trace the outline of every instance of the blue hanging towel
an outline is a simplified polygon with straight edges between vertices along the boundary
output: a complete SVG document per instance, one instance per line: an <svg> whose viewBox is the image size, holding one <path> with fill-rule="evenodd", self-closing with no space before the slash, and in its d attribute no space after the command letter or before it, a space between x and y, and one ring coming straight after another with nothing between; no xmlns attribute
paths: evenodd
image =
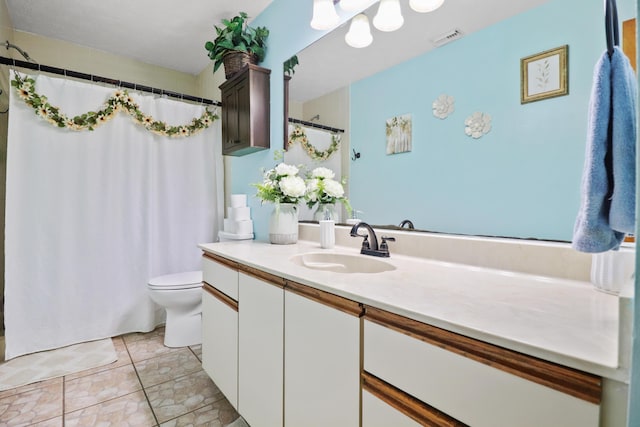
<svg viewBox="0 0 640 427"><path fill-rule="evenodd" d="M611 58L612 100L612 132L611 136L613 175L613 191L609 216L609 224L614 231L630 234L635 234L636 214L635 210L636 198L636 136L637 80L629 60L619 48L615 46L615 50Z"/></svg>
<svg viewBox="0 0 640 427"><path fill-rule="evenodd" d="M581 203L574 229L572 246L579 251L593 253L618 249L627 231L613 228L611 221L617 224L630 222L635 223L635 166L630 171L626 160L635 163L635 78L629 79L629 73L626 69L629 63L623 53L616 46L610 59L608 52L603 53L595 67L593 84L589 109L586 150L582 181ZM628 154L630 144L633 148L633 157L621 159ZM612 210L614 193L616 207Z"/></svg>

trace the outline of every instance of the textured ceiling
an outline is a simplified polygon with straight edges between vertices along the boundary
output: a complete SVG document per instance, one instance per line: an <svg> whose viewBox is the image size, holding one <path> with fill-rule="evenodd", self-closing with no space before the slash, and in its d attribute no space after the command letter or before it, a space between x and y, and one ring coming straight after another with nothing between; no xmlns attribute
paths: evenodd
<svg viewBox="0 0 640 427"><path fill-rule="evenodd" d="M198 74L210 63L203 46L206 41L215 37L214 23L219 25L222 18L229 18L241 11L246 11L250 17L256 17L272 0L62 0L5 0L15 29L69 42L136 59L148 63L192 74Z"/></svg>
<svg viewBox="0 0 640 427"><path fill-rule="evenodd" d="M246 11L251 18L257 16L272 0L34 0L5 0L15 29L70 42L137 59L149 63L192 74L199 74L210 62L203 47L205 41L214 38L213 25L242 11ZM433 13L420 14L408 9L409 0L400 0L405 22L400 30L386 34L372 28L374 40L372 45L363 49L355 49L347 46L343 39L349 24L343 24L299 54L300 63L290 87L293 100L302 102L332 91L435 48L432 39L457 28L466 36L485 27L544 3L549 0L446 0L443 6ZM366 12L371 21L378 7L375 3ZM308 2L311 9L312 0L297 0Z"/></svg>

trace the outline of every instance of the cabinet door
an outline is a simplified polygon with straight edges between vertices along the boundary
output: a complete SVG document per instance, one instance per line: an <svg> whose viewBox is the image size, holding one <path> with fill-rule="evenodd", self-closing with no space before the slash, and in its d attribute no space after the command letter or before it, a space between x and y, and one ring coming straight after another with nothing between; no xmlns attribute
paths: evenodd
<svg viewBox="0 0 640 427"><path fill-rule="evenodd" d="M282 285L271 283L240 272L239 279L239 362L238 411L251 427L274 427L283 425L283 310L284 298Z"/></svg>
<svg viewBox="0 0 640 427"><path fill-rule="evenodd" d="M238 144L240 144L239 122L238 107L238 92L236 91L235 86L223 91L222 96L222 103L224 107L222 110L222 126L223 150L232 150Z"/></svg>
<svg viewBox="0 0 640 427"><path fill-rule="evenodd" d="M238 311L229 304L224 302L219 296L213 296L210 285L204 285L202 304L203 337L202 348L202 364L203 368L236 410L238 406Z"/></svg>
<svg viewBox="0 0 640 427"><path fill-rule="evenodd" d="M324 427L328 426L355 427L359 426L360 374L360 318L356 315L344 312L288 290L289 282L285 294L285 381L285 427Z"/></svg>

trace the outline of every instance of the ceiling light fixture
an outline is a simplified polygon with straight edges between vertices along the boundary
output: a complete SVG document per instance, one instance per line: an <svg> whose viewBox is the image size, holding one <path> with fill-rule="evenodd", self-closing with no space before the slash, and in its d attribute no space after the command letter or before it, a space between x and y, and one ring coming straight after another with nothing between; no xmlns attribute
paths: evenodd
<svg viewBox="0 0 640 427"><path fill-rule="evenodd" d="M359 14L352 19L349 30L345 36L345 40L348 45L355 48L363 48L369 46L372 42L373 38L370 30L369 21L366 15L362 14Z"/></svg>
<svg viewBox="0 0 640 427"><path fill-rule="evenodd" d="M329 30L336 26L339 22L339 17L334 6L333 0L314 0L313 7L313 17L310 24L313 29L320 30Z"/></svg>
<svg viewBox="0 0 640 427"><path fill-rule="evenodd" d="M434 11L444 4L444 0L410 0L409 4L412 9L417 12L421 13L425 13Z"/></svg>
<svg viewBox="0 0 640 427"><path fill-rule="evenodd" d="M397 30L404 24L404 18L402 17L399 0L381 0L377 13L373 19L373 24L378 30L388 32Z"/></svg>
<svg viewBox="0 0 640 427"><path fill-rule="evenodd" d="M345 11L351 12L362 11L370 2L370 0L340 0L339 4L341 9Z"/></svg>

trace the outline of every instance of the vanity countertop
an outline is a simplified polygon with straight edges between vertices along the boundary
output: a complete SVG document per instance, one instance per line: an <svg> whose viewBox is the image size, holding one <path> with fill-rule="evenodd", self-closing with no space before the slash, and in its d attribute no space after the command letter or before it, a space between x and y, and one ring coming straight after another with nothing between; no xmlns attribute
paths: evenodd
<svg viewBox="0 0 640 427"><path fill-rule="evenodd" d="M273 274L278 276L457 333L563 365L621 381L628 381L628 370L618 368L619 297L596 291L590 282L552 278L392 254L383 260L395 266L395 270L372 274L357 273L345 274L309 269L291 262L290 258L297 254L312 252L333 252L355 255L360 253L354 248L337 246L332 250L321 249L318 243L302 240L293 245L277 245L256 241L211 243L199 245L203 250Z"/></svg>

